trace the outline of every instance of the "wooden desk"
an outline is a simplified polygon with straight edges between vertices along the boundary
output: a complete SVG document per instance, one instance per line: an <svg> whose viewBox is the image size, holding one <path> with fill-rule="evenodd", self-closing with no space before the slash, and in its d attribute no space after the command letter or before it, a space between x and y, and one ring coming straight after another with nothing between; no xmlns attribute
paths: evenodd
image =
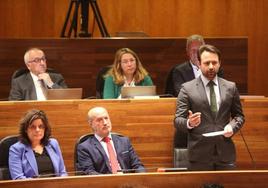
<svg viewBox="0 0 268 188"><path fill-rule="evenodd" d="M9 102L0 102L0 139L5 136L18 133L18 122L24 113L29 109L35 108L44 110L47 114L52 126L52 135L57 138L61 146L66 166L68 171L73 171L73 159L74 145L77 139L82 135L92 131L87 123L87 113L89 109L95 106L102 106L108 109L112 122L114 131L130 137L134 147L143 162L147 168L154 167L172 167L173 163L173 136L174 130L173 125L173 121L176 105L176 98L163 99L133 100L73 100L51 101L33 102L35 101ZM254 162L257 169L268 169L268 142L267 138L268 132L268 98L263 98L259 99L243 99L242 102L246 120L242 131L245 141L239 132L234 136L237 152L238 169L254 169ZM247 149L246 144L253 158L252 160Z"/></svg>
<svg viewBox="0 0 268 188"><path fill-rule="evenodd" d="M5 181L0 181L0 188L20 188L24 187L31 188L51 188L49 187L57 188L61 188L65 187L72 188L119 188L128 187L145 188L160 188L179 187L183 188L202 187L202 185L210 183L211 184L219 184L227 188L260 188L267 187L268 171L267 170L263 171L237 171L199 172L191 172L169 173L148 173L134 174L112 175L84 176L74 176L58 178L31 179L27 180Z"/></svg>

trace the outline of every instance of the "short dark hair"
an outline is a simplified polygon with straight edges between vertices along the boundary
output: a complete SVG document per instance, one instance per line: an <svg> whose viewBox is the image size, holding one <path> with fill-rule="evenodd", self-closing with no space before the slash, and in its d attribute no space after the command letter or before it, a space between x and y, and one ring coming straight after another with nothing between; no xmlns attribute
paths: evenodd
<svg viewBox="0 0 268 188"><path fill-rule="evenodd" d="M46 115L44 111L35 109L30 109L32 110L27 111L25 115L21 118L19 125L20 125L19 137L21 142L27 145L31 145L31 142L28 136L26 131L33 121L37 119L41 119L45 127L44 133L44 137L41 140L41 144L45 145L44 146L48 144L48 141L51 135L51 128Z"/></svg>
<svg viewBox="0 0 268 188"><path fill-rule="evenodd" d="M207 44L205 44L201 46L200 47L198 51L198 59L201 64L201 56L204 51L207 51L212 53L217 54L219 60L221 63L221 54L220 50L215 47L215 46Z"/></svg>

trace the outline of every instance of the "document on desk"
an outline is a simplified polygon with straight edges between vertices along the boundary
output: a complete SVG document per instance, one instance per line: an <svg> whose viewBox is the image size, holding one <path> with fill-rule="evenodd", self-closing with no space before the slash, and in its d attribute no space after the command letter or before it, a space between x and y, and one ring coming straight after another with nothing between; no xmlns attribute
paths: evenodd
<svg viewBox="0 0 268 188"><path fill-rule="evenodd" d="M224 131L219 131L206 133L202 134L203 136L207 137L211 137L215 136L224 135L225 131L223 130Z"/></svg>

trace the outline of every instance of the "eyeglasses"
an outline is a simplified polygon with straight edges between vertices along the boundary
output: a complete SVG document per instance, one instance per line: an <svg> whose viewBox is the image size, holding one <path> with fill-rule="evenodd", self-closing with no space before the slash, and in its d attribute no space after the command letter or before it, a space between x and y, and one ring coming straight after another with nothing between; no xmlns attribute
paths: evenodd
<svg viewBox="0 0 268 188"><path fill-rule="evenodd" d="M40 129L45 129L45 125L43 124L37 126L35 125L30 125L28 128L31 130L36 130L37 128Z"/></svg>
<svg viewBox="0 0 268 188"><path fill-rule="evenodd" d="M136 59L125 59L120 62L123 64L127 64L128 62L133 63L137 62L136 61Z"/></svg>
<svg viewBox="0 0 268 188"><path fill-rule="evenodd" d="M44 56L40 58L36 58L30 61L27 62L29 63L41 63L41 61L46 62L46 58Z"/></svg>

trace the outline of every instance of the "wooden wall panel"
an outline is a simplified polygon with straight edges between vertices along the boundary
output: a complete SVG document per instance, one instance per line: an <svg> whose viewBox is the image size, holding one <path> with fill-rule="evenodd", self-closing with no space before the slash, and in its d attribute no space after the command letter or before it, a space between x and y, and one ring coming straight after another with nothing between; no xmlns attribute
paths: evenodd
<svg viewBox="0 0 268 188"><path fill-rule="evenodd" d="M248 21L247 19L249 6L247 0L233 0L225 1L203 0L195 0L191 1L183 0L137 0L133 1L115 0L110 0L100 1L96 1L100 8L101 13L108 29L113 37L117 31L143 31L154 37L184 37L194 33L199 33L205 36L247 36L248 26ZM64 22L70 1L68 0L36 0L6 0L0 2L1 17L0 19L3 24L0 31L0 37L58 37ZM97 25L95 25L94 36L100 36L98 30ZM255 1L250 5L259 5ZM90 21L90 27L94 24ZM258 6L261 8L262 4Z"/></svg>
<svg viewBox="0 0 268 188"><path fill-rule="evenodd" d="M257 94L262 94L268 96L268 80L267 71L268 63L267 59L268 45L268 26L267 22L268 12L268 1L264 0L260 0L258 1L249 1L249 8L248 6L249 12L248 19L249 25L248 29L249 45L249 70L248 85L251 91Z"/></svg>
<svg viewBox="0 0 268 188"><path fill-rule="evenodd" d="M266 74L267 61L265 61L268 48L268 26L265 19L268 15L268 1L264 0L226 0L222 1L208 0L194 0L190 1L186 0L137 0L133 1L117 0L98 0L98 4L107 27L113 37L117 31L143 31L153 37L185 37L194 33L198 33L207 37L249 36L249 75L248 80L249 92L252 94L264 95L268 96L268 88L266 85L268 78ZM2 0L0 3L0 23L1 21L0 34L0 38L16 38L21 37L25 38L34 37L59 37L70 0ZM94 30L94 37L100 36L96 23L92 29L93 22L91 16L90 27L90 31Z"/></svg>

